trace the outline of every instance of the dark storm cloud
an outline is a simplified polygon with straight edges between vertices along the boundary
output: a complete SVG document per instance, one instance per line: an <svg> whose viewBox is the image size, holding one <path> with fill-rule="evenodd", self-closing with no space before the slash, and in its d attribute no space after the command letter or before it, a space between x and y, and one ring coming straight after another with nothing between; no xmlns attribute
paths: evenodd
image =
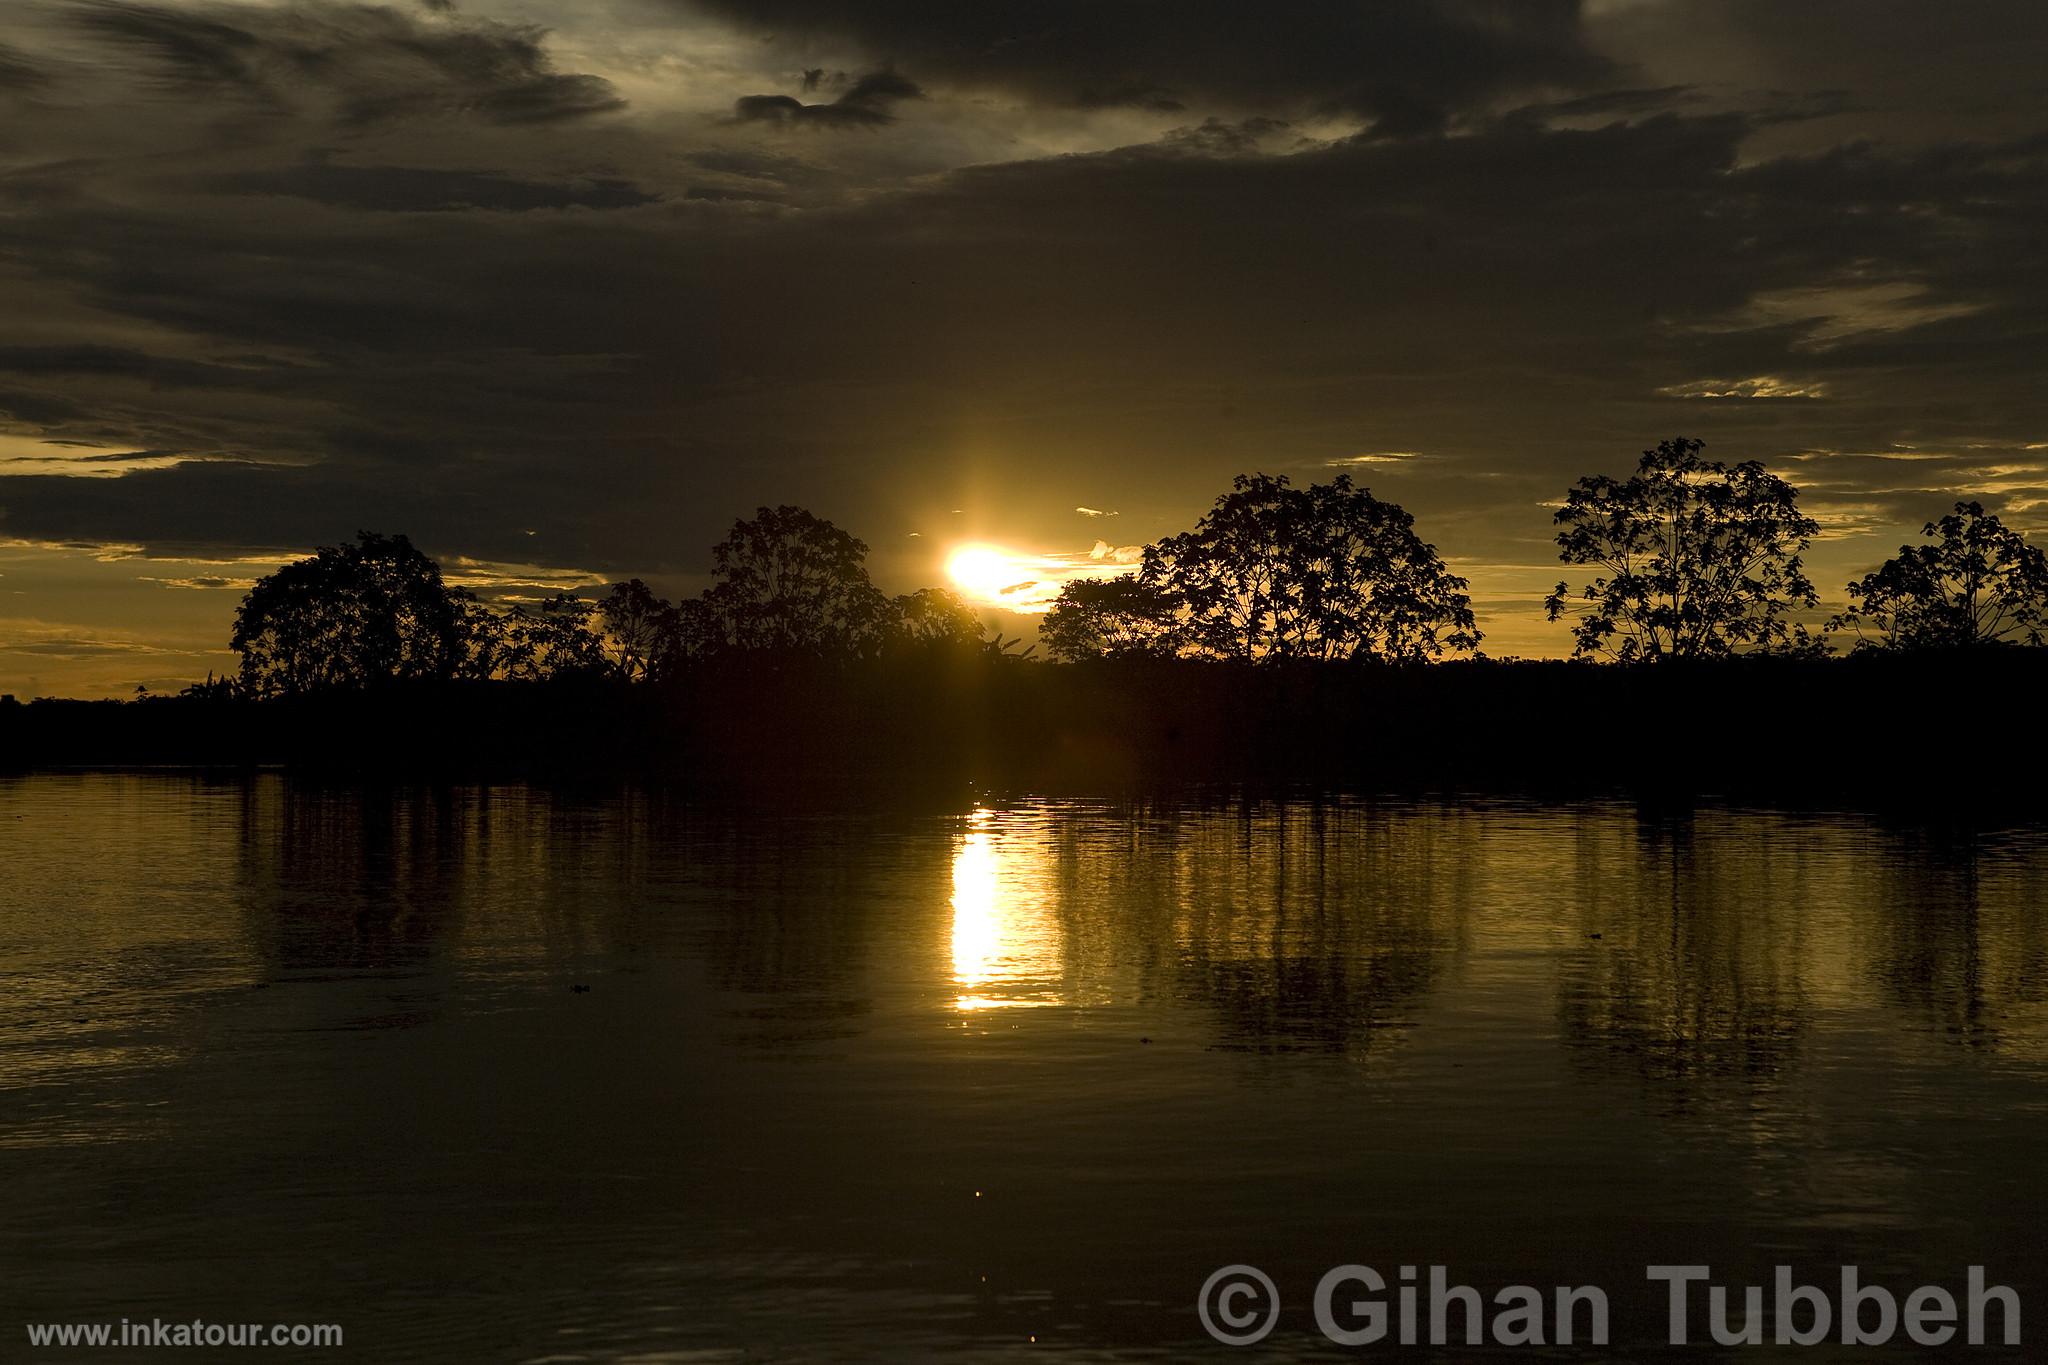
<svg viewBox="0 0 2048 1365"><path fill-rule="evenodd" d="M539 73L481 91L466 106L496 121L509 124L540 123L576 118L623 108L624 101L617 97L610 82L594 76L573 76Z"/></svg>
<svg viewBox="0 0 2048 1365"><path fill-rule="evenodd" d="M813 164L792 156L751 150L722 148L692 152L686 159L693 165L711 171L745 177L792 183L817 179L823 173Z"/></svg>
<svg viewBox="0 0 2048 1365"><path fill-rule="evenodd" d="M768 189L734 189L711 186L694 186L686 191L685 198L691 201L718 203L782 203L787 201L782 196Z"/></svg>
<svg viewBox="0 0 2048 1365"><path fill-rule="evenodd" d="M742 121L786 122L802 126L833 128L874 127L895 121L894 105L904 100L923 98L924 92L917 84L892 71L878 71L861 76L838 98L828 103L807 103L786 95L746 95L735 101L734 116ZM805 90L814 89L813 72L805 73Z"/></svg>
<svg viewBox="0 0 2048 1365"><path fill-rule="evenodd" d="M139 58L152 63L163 80L191 83L219 95L225 88L267 93L266 82L259 68L265 45L250 31L197 14L158 7L122 3L118 0L88 0L74 11L77 25L108 42L128 48Z"/></svg>
<svg viewBox="0 0 2048 1365"><path fill-rule="evenodd" d="M1900 145L1835 126L1885 99L1884 82L1806 53L1761 65L1754 91L1604 66L1572 5L1088 6L970 8L745 6L750 32L819 33L929 80L933 103L880 138L779 136L777 125L872 126L914 87L820 72L811 89L725 117L730 99L777 78L743 73L667 123L560 117L617 103L601 77L562 71L532 30L348 5L93 7L107 107L21 115L0 131L38 149L0 170L0 270L36 294L0 361L0 431L38 472L0 478L0 536L226 551L326 543L361 526L410 531L441 552L642 572L701 570L706 543L757 502L803 501L875 539L978 482L1023 522L1070 526L1076 499L1121 510L1133 540L1181 525L1239 469L1316 473L1371 452L1421 452L1369 470L1455 554L1547 554L1545 497L1677 430L1709 437L1715 456L1789 458L1831 526L1915 525L1957 491L2022 509L2047 485L2048 400L2037 382L2048 341L2048 155L2037 124ZM962 87L1013 89L1038 102L1189 103L1182 127L1147 145L995 162L1017 125L949 149L984 105L947 100ZM1291 110L1335 105L1371 116L1370 136L1312 143ZM222 130L210 86L282 112ZM1747 41L1772 42L1769 14L1719 10ZM1147 120L1061 111L1059 130ZM1815 145L1756 149L1789 129ZM519 124L521 102L555 115Z"/></svg>
<svg viewBox="0 0 2048 1365"><path fill-rule="evenodd" d="M1164 87L1141 84L1128 84L1106 89L1083 87L1074 94L1071 101L1075 107L1087 110L1120 109L1134 109L1160 113L1176 113L1185 111L1188 105Z"/></svg>
<svg viewBox="0 0 2048 1365"><path fill-rule="evenodd" d="M1301 0L1248 5L1240 0L895 0L849 5L830 0L681 0L792 46L838 43L956 85L1000 88L1059 103L1177 109L1217 105L1264 109L1310 106L1423 123L1419 107L1440 111L1467 106L1503 92L1598 79L1609 65L1585 41L1579 0L1388 0L1351 4Z"/></svg>
<svg viewBox="0 0 2048 1365"><path fill-rule="evenodd" d="M23 54L4 43L0 43L0 89L14 88L23 89L44 84L48 75Z"/></svg>
<svg viewBox="0 0 2048 1365"><path fill-rule="evenodd" d="M2048 85L2039 78L2048 43L2048 7L2031 0L1963 0L1935 7L1912 0L1629 0L1610 6L1602 36L1622 47L1628 59L1725 96L1731 91L1763 92L1801 117L1835 114L1824 135L1838 139L1875 136L1902 143L1984 139L2048 114Z"/></svg>
<svg viewBox="0 0 2048 1365"><path fill-rule="evenodd" d="M1696 17L1708 22L1726 22L1755 42L1757 52L1779 74L1796 74L1816 84L1884 90L1896 99L1922 93L1960 101L1985 97L1985 81L1997 84L2010 75L2038 85L2042 46L2048 39L2048 9L2029 0L1952 0L1935 9L1917 0L1806 0L1794 5L1775 0L1717 0ZM1682 21L1695 17L1680 5L1672 17Z"/></svg>
<svg viewBox="0 0 2048 1365"><path fill-rule="evenodd" d="M109 464L136 463L164 458L177 452L155 451L123 451L91 453L76 457L81 463L96 463Z"/></svg>
<svg viewBox="0 0 2048 1365"><path fill-rule="evenodd" d="M357 524L405 527L474 555L542 552L617 569L691 566L733 511L778 497L815 502L861 527L898 490L943 478L964 436L1030 454L1049 509L1069 515L1068 481L1120 472L1101 494L1129 507L1194 464L1214 471L1340 458L1362 449L1429 449L1397 476L1459 541L1545 534L1539 501L1594 463L1618 463L1677 421L1731 455L1880 448L1902 434L2018 445L2048 414L2020 377L2039 362L2048 253L2035 229L2044 175L2038 154L2017 143L1891 155L1870 147L1745 165L1745 118L1662 116L1572 132L1510 120L1443 141L1352 141L1271 157L1231 125L1193 157L1182 143L969 169L847 208L770 217L698 198L632 215L429 214L362 230L351 217L283 222L85 203L0 229L0 247L119 314L213 338L214 358L160 371L190 383L237 383L277 413L115 387L159 362L99 353L14 358L47 399L85 400L132 423L120 442L148 449L258 450L293 467L203 462L97 480L26 476L0 483L8 535L185 546L315 543ZM1762 375L1824 388L1826 402L1676 401L1685 384L1758 394ZM1933 486L1976 478L1952 459L1875 498L1903 508ZM697 158L730 174L784 175L798 167L737 152ZM279 352L313 357L290 371L220 365L220 355Z"/></svg>
<svg viewBox="0 0 2048 1365"><path fill-rule="evenodd" d="M1629 118L1674 110L1699 99L1699 93L1691 86L1676 85L1652 88L1614 89L1530 107L1526 112L1543 118Z"/></svg>
<svg viewBox="0 0 2048 1365"><path fill-rule="evenodd" d="M1211 117L1198 126L1170 130L1161 140L1161 146L1215 155L1241 156L1256 153L1266 140L1286 132L1290 125L1284 120L1260 117L1233 122Z"/></svg>
<svg viewBox="0 0 2048 1365"><path fill-rule="evenodd" d="M289 169L243 173L214 179L210 186L225 193L283 195L337 206L380 211L455 211L465 209L486 209L512 212L562 208L617 209L656 203L656 197L621 179L601 178L569 183L540 182L475 171L435 170L395 166L351 166L332 163L322 158Z"/></svg>
<svg viewBox="0 0 2048 1365"><path fill-rule="evenodd" d="M263 109L292 108L322 96L334 100L336 122L356 126L432 112L466 114L501 124L547 123L615 110L624 105L609 82L596 76L555 71L539 29L480 21L431 25L395 9L369 5L319 4L273 9L237 4L145 5L113 0L82 0L67 9L75 26L99 42L107 59L125 59L156 82L216 101L232 99Z"/></svg>
<svg viewBox="0 0 2048 1365"><path fill-rule="evenodd" d="M161 387L233 387L245 381L245 377L229 367L195 363L155 356L131 349L94 345L0 347L0 374L31 376L133 377Z"/></svg>

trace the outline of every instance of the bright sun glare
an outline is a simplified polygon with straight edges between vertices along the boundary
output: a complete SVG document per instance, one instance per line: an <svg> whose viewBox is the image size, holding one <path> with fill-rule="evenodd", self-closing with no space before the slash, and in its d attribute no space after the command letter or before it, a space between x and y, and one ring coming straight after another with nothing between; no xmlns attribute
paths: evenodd
<svg viewBox="0 0 2048 1365"><path fill-rule="evenodd" d="M1039 575L1037 566L1024 558L990 545L974 544L956 549L947 560L946 573L955 585L970 598L985 603L1000 605L1005 603L1005 590L1034 581Z"/></svg>

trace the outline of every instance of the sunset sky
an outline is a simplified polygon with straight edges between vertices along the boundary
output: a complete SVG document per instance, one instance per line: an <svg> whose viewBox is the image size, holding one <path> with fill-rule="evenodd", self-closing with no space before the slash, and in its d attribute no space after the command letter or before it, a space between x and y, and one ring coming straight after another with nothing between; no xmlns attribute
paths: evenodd
<svg viewBox="0 0 2048 1365"><path fill-rule="evenodd" d="M241 589L276 563L364 528L406 533L487 596L530 595L639 575L672 595L702 587L712 541L759 503L802 503L869 541L876 580L893 592L939 581L964 545L1018 555L1034 580L1115 569L1120 551L1188 526L1239 471L1354 479L1406 507L1471 587L1491 654L1564 654L1568 632L1541 620L1540 597L1558 579L1549 510L1579 474L1624 471L1660 437L1701 435L1714 459L1765 459L1827 529L1808 560L1826 601L1960 495L2034 533L2048 521L2048 7L2037 0L1269 0L470 0L409 3L9 0L0 43L0 692L97 695L175 686L233 664L223 645ZM966 567L999 588L999 559Z"/></svg>

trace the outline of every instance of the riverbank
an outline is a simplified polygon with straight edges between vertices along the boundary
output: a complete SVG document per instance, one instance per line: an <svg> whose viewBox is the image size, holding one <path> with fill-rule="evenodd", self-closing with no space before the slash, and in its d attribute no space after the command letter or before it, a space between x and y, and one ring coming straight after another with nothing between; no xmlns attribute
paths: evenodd
<svg viewBox="0 0 2048 1365"><path fill-rule="evenodd" d="M1109 790L1156 783L1223 781L1372 788L1788 798L1845 794L1876 802L2040 805L2041 697L2048 694L2048 652L2010 650L1974 656L1869 656L1824 660L1748 659L1701 665L1626 669L1559 662L1472 661L1413 668L1335 665L1255 667L1171 660L1052 665L988 658L925 666L738 666L701 670L667 685L469 683L273 701L178 697L120 702L40 701L0 709L0 765L16 770L79 765L281 766L321 771L488 777L613 774L663 781L774 786L828 777L981 781L1046 790Z"/></svg>

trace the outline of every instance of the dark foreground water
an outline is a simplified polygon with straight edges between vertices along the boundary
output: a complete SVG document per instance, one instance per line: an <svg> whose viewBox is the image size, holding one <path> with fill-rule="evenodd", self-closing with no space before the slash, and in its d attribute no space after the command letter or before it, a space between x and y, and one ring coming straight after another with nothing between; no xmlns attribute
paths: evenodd
<svg viewBox="0 0 2048 1365"><path fill-rule="evenodd" d="M1443 1265L1469 1285L1604 1286L1615 1347L1495 1350L1482 1358L1664 1359L1665 1297L1646 1265L1709 1263L1718 1282L1767 1284L1776 1263L1837 1289L1843 1263L1900 1293L1930 1281L1963 1293L1971 1264L2019 1291L2028 1342L2048 1342L2048 839L2029 829L1937 832L1855 816L1718 810L1659 816L1619 805L991 801L917 810L712 811L640 796L574 797L522 788L365 792L174 776L78 775L0 781L0 1360L146 1359L157 1351L28 1350L24 1323L137 1320L341 1324L341 1351L172 1351L168 1357L472 1362L1292 1358L1328 1353L1310 1304L1330 1266ZM1194 1300L1212 1269L1258 1265L1280 1289L1281 1320L1261 1346L1230 1351L1204 1336ZM1910 1349L1688 1347L1669 1359L2018 1358L2019 1352ZM1472 1352L1380 1344L1370 1359L1467 1360Z"/></svg>

